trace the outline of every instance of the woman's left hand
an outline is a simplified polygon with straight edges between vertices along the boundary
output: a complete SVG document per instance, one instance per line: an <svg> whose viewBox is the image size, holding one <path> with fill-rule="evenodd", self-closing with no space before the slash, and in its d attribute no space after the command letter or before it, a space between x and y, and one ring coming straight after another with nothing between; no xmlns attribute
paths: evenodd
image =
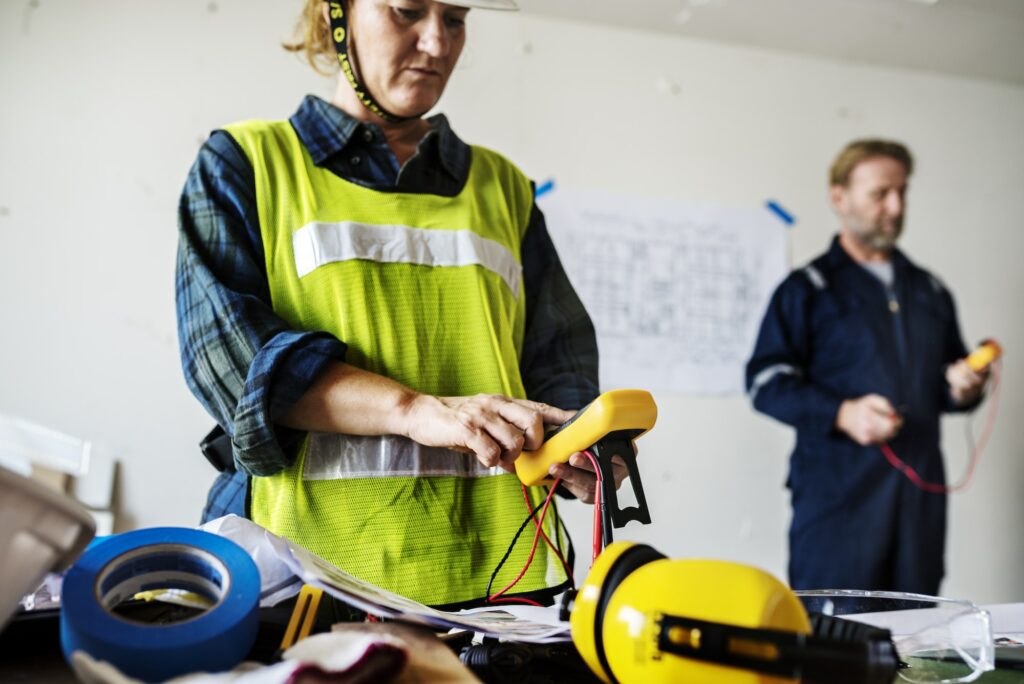
<svg viewBox="0 0 1024 684"><path fill-rule="evenodd" d="M582 502L590 504L594 503L595 488L597 481L592 464L584 454L578 452L571 455L568 463L558 463L551 466L549 472L553 477L560 478L563 485ZM621 457L617 455L612 458L614 480L616 490L620 488L621 484L628 475L628 471Z"/></svg>

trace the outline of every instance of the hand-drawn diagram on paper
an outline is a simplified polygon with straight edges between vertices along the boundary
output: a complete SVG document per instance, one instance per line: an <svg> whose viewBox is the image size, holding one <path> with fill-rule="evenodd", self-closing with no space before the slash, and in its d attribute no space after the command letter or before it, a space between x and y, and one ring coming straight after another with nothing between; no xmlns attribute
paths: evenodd
<svg viewBox="0 0 1024 684"><path fill-rule="evenodd" d="M559 188L538 202L568 275L591 316L597 330L601 362L601 389L632 387L663 390L687 394L722 395L743 393L743 366L751 352L759 325L772 290L788 272L786 227L765 208L735 209L670 201L622 197Z"/></svg>

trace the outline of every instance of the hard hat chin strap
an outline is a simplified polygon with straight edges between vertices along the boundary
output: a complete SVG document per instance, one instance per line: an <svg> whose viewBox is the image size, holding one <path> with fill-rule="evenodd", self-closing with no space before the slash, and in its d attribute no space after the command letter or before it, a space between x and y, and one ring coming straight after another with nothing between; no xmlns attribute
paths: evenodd
<svg viewBox="0 0 1024 684"><path fill-rule="evenodd" d="M361 82L358 76L353 60L349 55L350 49L350 34L343 0L329 2L329 17L332 40L336 49L341 70L362 104L376 115L388 122L402 122L420 118L427 112L411 116L401 116L394 114L383 108Z"/></svg>

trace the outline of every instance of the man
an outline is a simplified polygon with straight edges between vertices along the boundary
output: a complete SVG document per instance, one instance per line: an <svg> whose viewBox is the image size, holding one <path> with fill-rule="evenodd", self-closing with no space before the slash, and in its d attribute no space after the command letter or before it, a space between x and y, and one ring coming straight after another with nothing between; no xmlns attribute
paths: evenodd
<svg viewBox="0 0 1024 684"><path fill-rule="evenodd" d="M895 245L902 231L908 179L914 167L910 152L901 144L877 139L852 142L837 157L830 171L830 199L841 227L828 252L790 274L774 293L746 371L746 384L755 408L797 429L788 482L794 511L790 531L790 584L795 588L848 588L903 591L937 594L944 571L946 495L926 492L888 464L879 447L885 442L927 482L945 482L939 442L941 412L972 409L980 400L986 378L968 368L952 297L939 280L910 261Z"/></svg>

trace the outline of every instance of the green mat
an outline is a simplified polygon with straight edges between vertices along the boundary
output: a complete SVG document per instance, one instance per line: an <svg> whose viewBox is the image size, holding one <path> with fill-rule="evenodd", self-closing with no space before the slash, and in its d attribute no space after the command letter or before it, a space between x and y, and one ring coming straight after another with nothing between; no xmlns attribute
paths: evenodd
<svg viewBox="0 0 1024 684"><path fill-rule="evenodd" d="M918 676L926 673L936 680L964 676L969 673L963 665L927 659L909 658L907 661L911 668L918 671ZM997 669L983 675L975 681L984 684L1024 684L1024 670L1016 669ZM1019 659L1015 659L1018 666L1024 665L1024 649L1014 649L1013 655L1020 653ZM997 650L997 666L1005 655ZM894 684L906 684L905 680L899 677L894 680Z"/></svg>

